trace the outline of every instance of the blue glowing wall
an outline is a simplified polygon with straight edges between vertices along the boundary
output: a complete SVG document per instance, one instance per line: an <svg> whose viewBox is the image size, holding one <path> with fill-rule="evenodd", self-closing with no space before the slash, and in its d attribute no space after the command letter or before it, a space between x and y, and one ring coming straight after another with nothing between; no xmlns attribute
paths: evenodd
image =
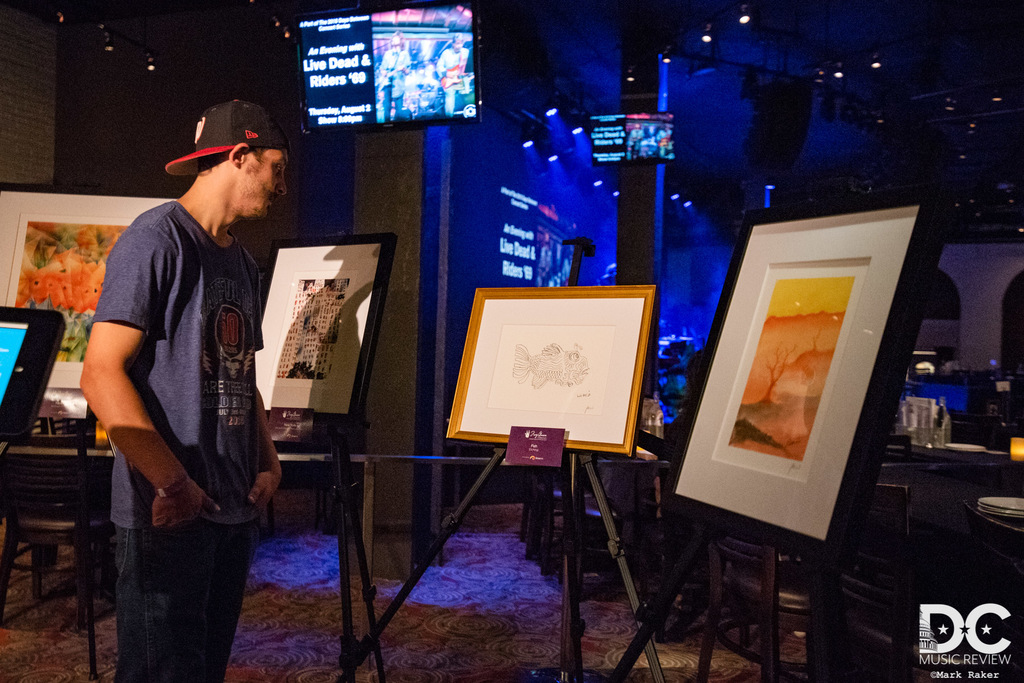
<svg viewBox="0 0 1024 683"><path fill-rule="evenodd" d="M585 136L565 129L557 160L548 160L554 153L547 144L524 147L519 122L497 112L485 112L483 124L452 131L451 224L449 230L449 259L447 313L446 385L449 397L453 392L476 288L487 287L565 286L574 249L561 243L576 237L589 237L595 244L596 256L582 260L579 285L597 285L615 256L617 214L613 170L592 168ZM550 117L549 125L553 133L567 128L558 117Z"/></svg>

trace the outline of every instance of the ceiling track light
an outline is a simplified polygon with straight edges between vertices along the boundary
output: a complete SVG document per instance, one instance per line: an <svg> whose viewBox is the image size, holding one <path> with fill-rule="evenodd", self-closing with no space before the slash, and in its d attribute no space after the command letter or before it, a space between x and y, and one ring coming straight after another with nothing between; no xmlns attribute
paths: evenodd
<svg viewBox="0 0 1024 683"><path fill-rule="evenodd" d="M147 49L144 54L145 64L146 70L151 71L155 71L155 55L151 50Z"/></svg>
<svg viewBox="0 0 1024 683"><path fill-rule="evenodd" d="M740 24L746 24L750 23L751 19L751 13L750 15L749 5L743 4L741 6L739 19L738 20Z"/></svg>
<svg viewBox="0 0 1024 683"><path fill-rule="evenodd" d="M701 38L702 42L706 43L710 43L713 39L711 34L712 28L712 23L706 23L703 34Z"/></svg>
<svg viewBox="0 0 1024 683"><path fill-rule="evenodd" d="M837 61L834 65L833 76L834 78L839 79L843 78L844 74L842 70L842 63Z"/></svg>
<svg viewBox="0 0 1024 683"><path fill-rule="evenodd" d="M882 64L879 57L878 53L874 53L872 57L871 63L870 65L872 69L877 69L881 68Z"/></svg>

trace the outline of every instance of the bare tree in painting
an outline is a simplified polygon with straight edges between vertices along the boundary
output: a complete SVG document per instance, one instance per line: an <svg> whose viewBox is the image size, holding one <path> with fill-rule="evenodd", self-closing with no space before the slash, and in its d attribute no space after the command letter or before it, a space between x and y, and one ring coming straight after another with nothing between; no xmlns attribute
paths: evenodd
<svg viewBox="0 0 1024 683"><path fill-rule="evenodd" d="M795 345L785 348L780 345L775 350L774 357L766 361L765 366L769 376L769 380L767 388L762 398L758 403L765 404L769 404L773 403L772 397L775 387L788 367L791 354L795 351L796 347Z"/></svg>

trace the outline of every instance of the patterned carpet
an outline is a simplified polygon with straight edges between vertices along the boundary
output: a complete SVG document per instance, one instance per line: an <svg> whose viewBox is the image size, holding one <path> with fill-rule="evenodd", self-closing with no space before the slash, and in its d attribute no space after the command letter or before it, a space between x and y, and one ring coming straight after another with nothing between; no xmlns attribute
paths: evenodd
<svg viewBox="0 0 1024 683"><path fill-rule="evenodd" d="M536 563L526 560L517 533L519 506L479 506L471 510L459 532L445 545L445 565L430 567L381 637L387 682L395 683L515 683L530 669L558 667L561 588L555 576L542 576ZM231 683L263 681L310 683L337 681L341 618L336 537L312 529L313 495L301 490L281 491L275 500L277 533L261 544L251 576L227 679ZM13 572L4 623L0 633L0 683L41 683L88 680L86 636L74 630L74 585L51 576L43 602L32 599L27 572ZM581 611L587 627L583 641L584 667L607 674L616 666L635 629L624 590L616 572L587 574ZM697 667L698 637L692 634L681 641L657 644L667 683L692 681ZM103 595L96 600L100 681L112 681L116 655L115 621L111 601ZM759 668L720 648L714 656L711 680L717 683L737 683L759 680ZM400 581L381 582L375 611L379 617L401 586ZM627 681L653 681L643 655ZM356 675L360 682L378 680L368 663ZM358 577L352 585L353 603L360 607ZM357 612L357 634L363 633L362 614Z"/></svg>

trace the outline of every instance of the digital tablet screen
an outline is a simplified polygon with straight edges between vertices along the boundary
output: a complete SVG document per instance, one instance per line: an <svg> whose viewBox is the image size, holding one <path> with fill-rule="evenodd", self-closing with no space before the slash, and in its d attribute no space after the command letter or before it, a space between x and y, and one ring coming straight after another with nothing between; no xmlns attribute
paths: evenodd
<svg viewBox="0 0 1024 683"><path fill-rule="evenodd" d="M22 323L0 322L0 405L4 400L11 376L15 370L17 358L27 333L28 324Z"/></svg>
<svg viewBox="0 0 1024 683"><path fill-rule="evenodd" d="M0 437L16 437L28 431L36 419L46 386L56 358L65 327L62 314L53 310L25 309L6 307L0 307Z"/></svg>

